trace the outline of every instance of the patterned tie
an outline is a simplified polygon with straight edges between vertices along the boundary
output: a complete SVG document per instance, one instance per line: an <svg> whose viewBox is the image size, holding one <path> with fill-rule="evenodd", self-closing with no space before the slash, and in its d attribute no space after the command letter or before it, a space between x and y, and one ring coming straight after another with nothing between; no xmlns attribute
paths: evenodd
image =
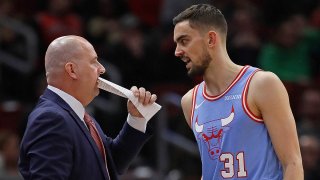
<svg viewBox="0 0 320 180"><path fill-rule="evenodd" d="M85 113L84 118L84 120L86 124L87 125L91 135L95 142L103 158L105 163L106 163L106 155L105 148L104 148L102 140L99 134L93 121L88 113Z"/></svg>

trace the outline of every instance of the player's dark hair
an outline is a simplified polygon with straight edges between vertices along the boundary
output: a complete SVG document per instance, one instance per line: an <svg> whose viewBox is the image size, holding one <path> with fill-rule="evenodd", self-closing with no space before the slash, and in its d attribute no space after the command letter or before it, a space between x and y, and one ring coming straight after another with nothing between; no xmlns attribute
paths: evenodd
<svg viewBox="0 0 320 180"><path fill-rule="evenodd" d="M175 17L173 19L173 25L175 25L179 23L180 22L188 20L191 27L196 29L203 28L213 27L223 33L227 34L227 23L225 18L221 11L214 6L213 5L205 4L200 4L196 5L193 5L182 12Z"/></svg>

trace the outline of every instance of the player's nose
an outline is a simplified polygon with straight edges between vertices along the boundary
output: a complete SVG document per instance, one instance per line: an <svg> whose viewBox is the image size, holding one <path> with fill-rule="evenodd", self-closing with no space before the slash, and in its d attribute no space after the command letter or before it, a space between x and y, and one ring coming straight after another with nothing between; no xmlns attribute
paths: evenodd
<svg viewBox="0 0 320 180"><path fill-rule="evenodd" d="M184 51L177 46L175 50L175 55L176 57L180 57L183 56L184 52Z"/></svg>

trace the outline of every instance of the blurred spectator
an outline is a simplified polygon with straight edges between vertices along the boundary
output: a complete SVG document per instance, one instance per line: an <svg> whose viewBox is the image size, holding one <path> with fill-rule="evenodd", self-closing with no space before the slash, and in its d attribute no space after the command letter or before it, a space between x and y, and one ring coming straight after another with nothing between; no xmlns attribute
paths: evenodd
<svg viewBox="0 0 320 180"><path fill-rule="evenodd" d="M23 1L21 0L0 0L0 17L6 16L7 17L15 18L21 20L25 18L25 12L20 8L19 1ZM22 7L25 9L26 9L26 7ZM33 0L29 0L31 1Z"/></svg>
<svg viewBox="0 0 320 180"><path fill-rule="evenodd" d="M0 102L0 132L8 130L13 132L17 132L17 128L21 122L21 120L23 116L23 104L18 101L12 100L6 100L8 101L4 101Z"/></svg>
<svg viewBox="0 0 320 180"><path fill-rule="evenodd" d="M107 49L109 45L110 46L119 42L121 37L121 29L119 21L116 19L108 19L102 16L96 16L89 19L87 24L86 27L87 36L89 40L95 44L95 48L97 52L97 54L104 56L108 56L108 54L105 49Z"/></svg>
<svg viewBox="0 0 320 180"><path fill-rule="evenodd" d="M310 24L314 27L318 28L319 30L320 26L320 1L318 1L318 3L314 9L312 10L310 20Z"/></svg>
<svg viewBox="0 0 320 180"><path fill-rule="evenodd" d="M172 19L180 12L184 9L192 5L193 4L210 3L206 0L197 0L196 2L193 0L182 0L184 1L178 0L162 0L162 4L161 9L159 16L160 20L162 26L169 28L173 27L172 24Z"/></svg>
<svg viewBox="0 0 320 180"><path fill-rule="evenodd" d="M8 131L1 131L0 134L0 155L2 159L3 163L3 165L1 169L0 170L0 179L3 180L18 180L23 179L18 170L17 161L18 163L19 151L19 140L18 135Z"/></svg>
<svg viewBox="0 0 320 180"><path fill-rule="evenodd" d="M147 64L152 63L148 58L148 54L155 51L155 49L157 42L152 42L153 44L151 47L148 43L148 34L144 34L140 22L138 18L132 14L126 14L118 19L118 21L100 21L100 28L104 28L103 32L100 32L100 36L102 35L107 37L107 41L101 43L104 45L97 49L101 52L101 58L107 57L110 62L118 67L122 75L123 79L123 85L128 88L134 84L138 85L138 86L142 84L146 87L148 87L148 83L152 80L152 72ZM152 54L153 57L155 54Z"/></svg>
<svg viewBox="0 0 320 180"><path fill-rule="evenodd" d="M13 98L21 100L26 100L25 97L29 92L29 88L26 88L24 92L21 92L17 87L25 86L29 79L33 69L35 60L36 60L38 54L37 49L37 38L35 33L31 26L25 22L21 18L23 13L20 11L18 11L17 0L0 0L0 80L1 92L0 96L1 100ZM13 81L19 81L19 85Z"/></svg>
<svg viewBox="0 0 320 180"><path fill-rule="evenodd" d="M230 57L237 63L242 65L246 65L257 66L257 60L260 50L262 44L261 40L259 36L258 9L252 5L247 7L239 8L235 10L232 16L229 27L230 27L229 34L229 43Z"/></svg>
<svg viewBox="0 0 320 180"><path fill-rule="evenodd" d="M90 21L91 18L100 17L102 17L108 19L115 19L119 17L130 12L129 9L127 0L89 0L91 1L85 0L72 0L74 8L78 15L82 17L84 23L87 24L86 22Z"/></svg>
<svg viewBox="0 0 320 180"><path fill-rule="evenodd" d="M320 178L320 171L319 173L320 165L320 143L319 139L312 135L302 135L299 139L303 164L305 177L305 180L319 180Z"/></svg>
<svg viewBox="0 0 320 180"><path fill-rule="evenodd" d="M32 88L28 86L32 73L35 68L38 52L37 36L33 29L29 25L22 22L14 18L6 17L0 17L0 80L0 84L2 87L3 97L0 98L7 99L11 98L18 99L23 101L27 100L29 95ZM23 85L25 88L23 92L19 88ZM12 83L14 82L20 82L18 83Z"/></svg>
<svg viewBox="0 0 320 180"><path fill-rule="evenodd" d="M3 16L9 16L14 14L14 4L12 0L0 0L0 17Z"/></svg>
<svg viewBox="0 0 320 180"><path fill-rule="evenodd" d="M319 42L320 35L319 32L315 33L311 32L311 30L307 28L306 20L303 16L298 14L294 14L282 22L278 25L272 38L272 41L262 47L261 53L258 62L259 65L262 69L271 71L278 75L280 79L284 81L300 83L312 80L312 64L310 59L311 53L310 54L311 48L316 42Z"/></svg>
<svg viewBox="0 0 320 180"><path fill-rule="evenodd" d="M301 99L299 104L297 117L298 125L297 123L298 134L304 134L311 133L315 134L319 139L320 137L320 110L319 112L320 106L320 90L316 88L312 87L308 88L307 88L302 92L301 97Z"/></svg>
<svg viewBox="0 0 320 180"><path fill-rule="evenodd" d="M157 27L159 24L159 16L161 8L162 2L164 0L129 0L127 1L130 12L136 16L144 27L146 28L150 28Z"/></svg>
<svg viewBox="0 0 320 180"><path fill-rule="evenodd" d="M73 34L74 35L78 35L83 36L83 23L79 15L74 12L72 8L73 8L73 0L49 0L47 3L47 10L38 13L36 19L41 35L41 37L44 43L44 47L47 47L51 41L60 36Z"/></svg>
<svg viewBox="0 0 320 180"><path fill-rule="evenodd" d="M25 49L26 49L24 40L22 36L16 33L13 29L9 27L4 24L0 23L0 35L1 33L0 40L0 47L2 51L6 51L8 53L13 54L19 58L25 58L25 53L26 55ZM13 24L18 22L20 21L16 21L13 19L7 19L6 17L6 21Z"/></svg>

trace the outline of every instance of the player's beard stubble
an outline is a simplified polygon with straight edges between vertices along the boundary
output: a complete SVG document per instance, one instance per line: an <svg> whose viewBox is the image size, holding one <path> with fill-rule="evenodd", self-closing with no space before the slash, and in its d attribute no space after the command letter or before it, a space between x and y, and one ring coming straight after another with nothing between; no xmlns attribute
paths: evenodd
<svg viewBox="0 0 320 180"><path fill-rule="evenodd" d="M211 61L212 60L210 55L206 49L205 49L202 55L199 59L200 64L196 65L198 64L192 64L191 68L189 69L188 74L190 77L199 76L197 75L202 76L203 76Z"/></svg>

